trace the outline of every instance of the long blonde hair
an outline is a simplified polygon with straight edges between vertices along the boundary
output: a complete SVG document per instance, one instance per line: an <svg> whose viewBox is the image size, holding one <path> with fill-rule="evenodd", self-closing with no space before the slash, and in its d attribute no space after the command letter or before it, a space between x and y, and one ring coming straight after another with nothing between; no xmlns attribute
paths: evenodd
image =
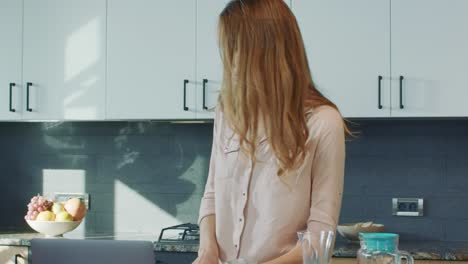
<svg viewBox="0 0 468 264"><path fill-rule="evenodd" d="M324 105L336 106L319 92L313 83L301 34L296 19L283 0L234 0L229 2L225 9L221 13L219 21L219 41L224 70L223 80L219 102L224 118L239 138L242 150L247 153L255 161L255 152L258 141L258 133L260 124L278 161L279 168L278 175L281 176L286 171L295 169L303 163L306 153L305 147L309 134L306 117L306 111Z"/></svg>

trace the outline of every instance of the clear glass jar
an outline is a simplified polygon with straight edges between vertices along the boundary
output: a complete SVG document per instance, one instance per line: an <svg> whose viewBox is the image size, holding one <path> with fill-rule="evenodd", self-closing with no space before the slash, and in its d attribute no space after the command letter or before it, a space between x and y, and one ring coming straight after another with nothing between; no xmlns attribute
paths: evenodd
<svg viewBox="0 0 468 264"><path fill-rule="evenodd" d="M358 250L357 255L358 264L400 264L402 259L406 259L407 264L413 264L414 261L412 256L408 253L403 251L398 251L399 238L398 234L386 233L360 233L360 242L361 248Z"/></svg>

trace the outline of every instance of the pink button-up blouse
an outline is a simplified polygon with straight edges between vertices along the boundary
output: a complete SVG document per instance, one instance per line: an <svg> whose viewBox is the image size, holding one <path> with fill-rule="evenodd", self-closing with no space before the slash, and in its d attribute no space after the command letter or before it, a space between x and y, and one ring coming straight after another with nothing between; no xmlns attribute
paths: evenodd
<svg viewBox="0 0 468 264"><path fill-rule="evenodd" d="M238 138L224 121L221 112L217 111L215 119L212 152L209 173L199 213L199 222L206 216L215 215L216 223L216 235L219 248L220 260L225 261L240 258L240 257L254 259L259 262L264 262L278 257L290 251L297 243L297 231L306 230L317 233L321 230L335 230L341 206L345 157L345 138L342 118L338 111L328 106L322 106L310 112L308 119L309 136L305 161L296 171L288 173L287 177L280 179L277 175L278 168L275 156L265 137L259 142L256 152L257 160L255 164L240 150Z"/></svg>

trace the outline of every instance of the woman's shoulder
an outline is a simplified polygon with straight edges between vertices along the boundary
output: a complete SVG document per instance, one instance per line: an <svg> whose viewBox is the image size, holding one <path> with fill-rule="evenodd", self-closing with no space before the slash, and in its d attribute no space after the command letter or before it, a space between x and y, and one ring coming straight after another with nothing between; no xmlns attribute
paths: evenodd
<svg viewBox="0 0 468 264"><path fill-rule="evenodd" d="M308 127L311 135L316 135L324 134L335 131L344 131L343 122L343 118L339 111L335 108L328 105L324 105L319 107L312 109L308 112Z"/></svg>
<svg viewBox="0 0 468 264"><path fill-rule="evenodd" d="M336 108L329 105L323 105L312 109L307 112L311 114L311 117L319 119L336 120L342 120L342 117L340 113Z"/></svg>

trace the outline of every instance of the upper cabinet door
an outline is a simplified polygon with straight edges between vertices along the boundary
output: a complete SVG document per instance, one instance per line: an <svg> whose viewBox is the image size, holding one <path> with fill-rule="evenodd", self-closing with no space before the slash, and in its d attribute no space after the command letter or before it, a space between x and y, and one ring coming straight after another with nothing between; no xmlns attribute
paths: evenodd
<svg viewBox="0 0 468 264"><path fill-rule="evenodd" d="M197 118L202 119L214 118L214 108L217 104L223 76L223 68L218 45L218 23L220 14L228 2L227 0L197 0L197 78L198 90L197 101L198 105L197 110Z"/></svg>
<svg viewBox="0 0 468 264"><path fill-rule="evenodd" d="M468 67L468 0L392 0L392 66L393 82L392 101L393 105L392 116L419 117L468 116L468 107L466 102L468 97L468 83L467 79ZM400 90L400 76L403 77Z"/></svg>
<svg viewBox="0 0 468 264"><path fill-rule="evenodd" d="M105 72L106 50L106 0L24 0L24 59L23 64L24 115L24 119L91 120L105 119Z"/></svg>
<svg viewBox="0 0 468 264"><path fill-rule="evenodd" d="M22 95L21 69L22 57L22 1L16 0L0 0L0 35L1 36L0 49L0 120L20 119L22 111L21 99Z"/></svg>
<svg viewBox="0 0 468 264"><path fill-rule="evenodd" d="M108 58L107 119L194 119L196 115L196 76L195 72L196 28L196 0L180 1L126 0L108 0Z"/></svg>
<svg viewBox="0 0 468 264"><path fill-rule="evenodd" d="M337 105L345 117L385 117L390 116L390 18L390 0L292 0L292 7L299 24L305 44L313 79L319 90Z"/></svg>

